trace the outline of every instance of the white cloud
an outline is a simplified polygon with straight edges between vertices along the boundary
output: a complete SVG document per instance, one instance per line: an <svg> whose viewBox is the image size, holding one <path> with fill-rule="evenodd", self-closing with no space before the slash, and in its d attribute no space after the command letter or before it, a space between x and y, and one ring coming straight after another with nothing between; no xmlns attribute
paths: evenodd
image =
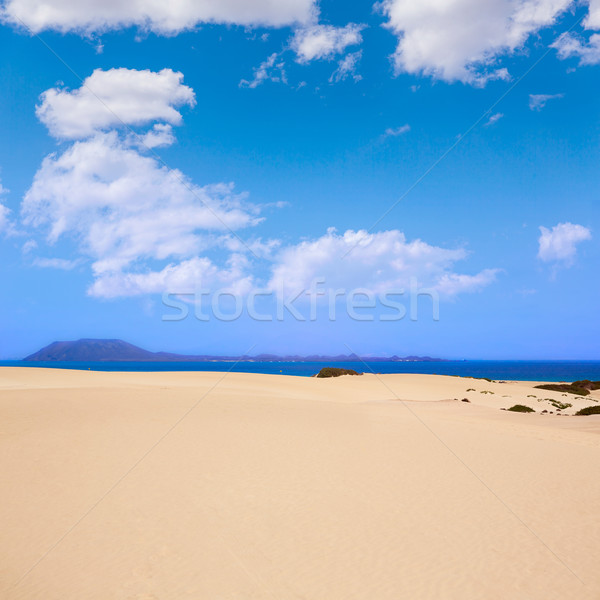
<svg viewBox="0 0 600 600"><path fill-rule="evenodd" d="M75 257L69 260L38 258L34 264L43 267L70 269L85 261L90 262L94 279L88 291L92 296L110 298L165 292L182 293L206 289L229 288L241 295L259 287L260 281L256 276L257 264L249 262L253 254L266 261L270 272L268 286L276 291L283 282L287 289L308 288L315 278L325 277L327 288L366 288L378 293L409 286L412 278L416 278L421 287L431 287L446 295L477 291L494 280L496 272L488 269L472 276L456 273L453 265L467 256L466 250L440 248L418 240L408 242L398 230L373 233L348 231L340 236L332 229L320 238L281 249L278 240L253 240L249 248L229 231L256 225L260 220L258 207L247 204L244 195L235 195L232 185L196 186L179 172L162 167L154 158L142 155L113 131L73 143L64 152L46 157L23 201L22 212L25 224L44 230L50 245L63 238L71 239L76 245ZM220 251L221 259L208 258L208 251Z"/></svg>
<svg viewBox="0 0 600 600"><path fill-rule="evenodd" d="M65 234L75 239L81 253L92 259L95 277L124 276L146 262L173 259L188 259L216 243L213 237L226 235L233 230L254 225L260 221L257 208L246 203L243 195L235 194L231 183L200 187L194 184L178 171L161 166L155 159L142 155L122 141L115 132L97 134L88 140L76 142L61 154L53 154L45 158L23 200L22 213L26 224L47 229L47 241L52 244Z"/></svg>
<svg viewBox="0 0 600 600"><path fill-rule="evenodd" d="M341 59L338 63L338 67L332 74L329 79L329 83L337 83L343 81L349 77L352 77L356 83L361 80L362 76L356 73L357 67L362 57L362 50L360 50L349 54Z"/></svg>
<svg viewBox="0 0 600 600"><path fill-rule="evenodd" d="M600 34L592 34L587 41L581 36L570 32L566 32L560 36L552 45L558 52L559 58L564 59L574 57L579 58L580 65L592 65L600 63ZM589 7L588 13L583 23L585 28L589 30L600 30L600 0L587 0Z"/></svg>
<svg viewBox="0 0 600 600"><path fill-rule="evenodd" d="M29 239L23 244L22 249L23 254L29 254L35 250L38 246L37 242L33 239Z"/></svg>
<svg viewBox="0 0 600 600"><path fill-rule="evenodd" d="M135 137L131 142L137 144L141 149L169 146L175 142L175 138L173 134L172 126L170 124L158 123L153 126L152 129L141 136Z"/></svg>
<svg viewBox="0 0 600 600"><path fill-rule="evenodd" d="M490 116L488 120L484 125L485 127L491 126L498 122L500 119L504 117L504 113L495 113Z"/></svg>
<svg viewBox="0 0 600 600"><path fill-rule="evenodd" d="M7 233L11 228L11 223L9 215L10 215L10 210L4 205L0 202L0 234Z"/></svg>
<svg viewBox="0 0 600 600"><path fill-rule="evenodd" d="M8 235L14 233L14 225L10 218L11 210L0 201L0 234ZM0 198L8 192L8 190L2 186L0 182Z"/></svg>
<svg viewBox="0 0 600 600"><path fill-rule="evenodd" d="M587 16L584 22L585 27L588 29L593 29L597 30L600 29L600 0L588 0L589 4L589 11Z"/></svg>
<svg viewBox="0 0 600 600"><path fill-rule="evenodd" d="M562 263L568 266L572 264L576 255L577 249L577 244L583 241L590 240L592 236L590 230L583 226L567 222L558 224L550 230L545 227L541 226L540 230L538 258L545 262L549 262Z"/></svg>
<svg viewBox="0 0 600 600"><path fill-rule="evenodd" d="M270 261L271 277L265 287L255 276L256 265L251 263L247 254L234 252L240 247L234 238L228 238L226 245L234 251L224 265L218 265L205 257L196 256L177 262L173 262L160 269L117 270L98 273L89 293L94 296L108 298L160 293L167 291L174 294L197 293L200 288L205 290L228 289L242 296L254 290L271 290L276 293L294 293L311 288L317 279L322 279L324 289L366 289L375 293L387 293L403 289L408 291L413 281L417 281L420 289L431 288L448 297L480 291L495 281L498 269L486 269L474 275L466 275L453 272L454 263L466 257L466 251L440 248L419 241L407 242L401 232L395 230L373 234L349 231L340 236L330 229L327 234L318 239L286 247L274 256L269 252L279 244L273 241L263 247L270 247L264 256ZM358 242L358 246L346 259L342 256Z"/></svg>
<svg viewBox="0 0 600 600"><path fill-rule="evenodd" d="M397 72L421 74L448 81L460 81L480 86L490 79L508 78L508 71L498 67L497 60L499 56L512 53L523 47L529 36L554 23L559 15L571 5L572 0L419 0L385 0L379 5L388 19L387 26L398 36L399 41L394 60Z"/></svg>
<svg viewBox="0 0 600 600"><path fill-rule="evenodd" d="M291 42L291 48L297 53L297 62L306 63L316 60L329 60L344 52L347 47L360 44L362 40L361 31L365 26L351 23L344 27L337 27L329 25L315 25L297 30Z"/></svg>
<svg viewBox="0 0 600 600"><path fill-rule="evenodd" d="M50 268L62 270L71 270L83 262L79 259L71 260L70 259L52 258L36 258L33 262L34 265L39 267L46 268Z"/></svg>
<svg viewBox="0 0 600 600"><path fill-rule="evenodd" d="M314 60L331 60L337 55L344 53L348 46L360 44L362 40L361 31L362 25L350 24L344 27L336 27L328 25L311 24L296 31L290 43L290 47L297 55L296 61L305 65ZM285 62L282 58L283 51L272 54L255 69L252 80L242 79L239 84L240 87L255 88L267 81L287 83L287 78L285 68ZM336 69L329 79L330 83L342 81L351 76L357 81L362 78L356 74L356 69L362 55L361 50L348 55L340 60Z"/></svg>
<svg viewBox="0 0 600 600"><path fill-rule="evenodd" d="M600 34L592 34L587 43L581 37L568 33L564 33L551 46L557 49L559 58L564 59L575 57L579 58L580 65L594 65L600 63Z"/></svg>
<svg viewBox="0 0 600 600"><path fill-rule="evenodd" d="M287 83L287 79L285 69L285 65L284 61L280 60L280 54L276 52L272 54L256 68L254 70L254 78L250 81L244 79L240 81L239 86L254 89L266 81L276 82Z"/></svg>
<svg viewBox="0 0 600 600"><path fill-rule="evenodd" d="M404 134L410 132L410 125L406 124L395 128L387 128L384 133L384 137L396 137Z"/></svg>
<svg viewBox="0 0 600 600"><path fill-rule="evenodd" d="M158 72L120 68L105 71L98 69L85 79L81 87L72 91L62 88L52 88L41 94L41 102L36 108L37 117L46 125L53 136L62 139L79 139L93 135L96 131L127 125L142 125L155 121L161 121L176 125L181 123L182 119L180 112L174 108L184 105L194 106L195 102L194 92L191 88L182 84L183 74L169 69L164 69Z"/></svg>
<svg viewBox="0 0 600 600"><path fill-rule="evenodd" d="M102 89L103 100L111 102L127 124L148 125L153 121L162 121L136 135L127 131L118 131L121 120L117 119L88 93L85 86L76 91L50 90L45 94L37 115L57 137L75 139L62 153L53 153L45 158L23 200L21 212L24 224L45 231L47 243L52 245L61 238L69 238L75 245L75 259L35 258L34 265L47 268L71 269L85 261L91 263L94 280L88 292L93 295L107 297L152 293L162 286L185 282L193 288L204 283L247 287L248 276L242 274L246 251L267 257L275 248L277 243L254 240L248 247L233 231L260 223L260 208L247 202L244 194L235 194L233 184L221 183L202 187L195 184L176 169L170 169L140 150L174 143L172 125L181 122L181 116L174 106L194 103L194 92L181 83L182 75L167 69L158 73L117 69L109 72L96 71L85 81ZM221 255L221 267L203 255L209 250ZM22 248L26 254L38 246L33 239Z"/></svg>
<svg viewBox="0 0 600 600"><path fill-rule="evenodd" d="M150 294L160 294L166 291L173 294L197 293L201 290L207 290L228 289L238 294L248 293L253 288L253 279L247 272L247 258L241 255L232 255L225 267L219 267L206 257L196 257L177 263L172 263L157 271L148 270L141 272L114 272L104 273L99 276L89 290L90 295L98 297L109 298Z"/></svg>
<svg viewBox="0 0 600 600"><path fill-rule="evenodd" d="M363 288L379 293L401 288L408 290L412 278L416 278L420 287L430 287L448 295L475 291L494 281L496 270L487 270L473 276L457 274L452 271L454 264L468 256L464 249L447 249L430 245L420 240L408 242L402 232L393 230L370 234L365 231L347 231L341 235L330 229L325 235L315 240L305 241L282 250L275 261L269 287L274 290L296 290L309 289L319 277L324 279L326 288L334 289L341 288L349 289Z"/></svg>
<svg viewBox="0 0 600 600"><path fill-rule="evenodd" d="M462 293L470 293L480 291L495 281L499 271L498 269L486 269L473 276L469 275L450 273L442 275L435 287L439 293L449 296L453 296Z"/></svg>
<svg viewBox="0 0 600 600"><path fill-rule="evenodd" d="M564 94L529 94L529 109L539 111L545 107L548 101L555 99L559 99L564 97Z"/></svg>
<svg viewBox="0 0 600 600"><path fill-rule="evenodd" d="M466 257L466 251L434 247L419 240L408 242L399 230L372 234L349 231L339 236L332 229L321 238L279 250L279 240L244 242L233 232L260 223L260 207L248 203L244 194L236 194L232 183L199 187L177 170L168 168L138 150L136 140L127 132L98 130L119 125L90 109L86 99L81 100L81 90L62 92L70 99L47 103L47 110L39 112L57 136L82 138L45 158L23 200L21 212L25 225L44 231L49 246L67 237L77 248L70 259L36 258L36 266L70 269L86 261L91 264L94 280L88 291L91 295L108 298L173 291L177 294L202 288L230 288L243 295L262 283L254 276L256 264L250 262L250 254L270 263L269 285L307 286L314 277L325 277L329 286L366 287L376 292L407 286L411 277L416 277L422 286L434 287L449 295L477 290L493 280L495 272L485 271L473 276L454 273L453 263ZM177 85L171 95L156 85L157 101L148 89L146 112L136 123L143 124L159 119L166 120L141 133L149 147L173 142L171 123L181 119L168 112L175 101L193 100L193 90L180 97ZM111 88L112 99L125 102L118 86ZM31 239L22 250L31 252L36 246ZM87 127L81 116L91 114ZM353 248L352 254L344 260L342 255ZM276 67L277 53L270 63ZM180 86L181 74L174 74ZM133 105L140 99L134 94ZM220 258L206 256L211 252Z"/></svg>
<svg viewBox="0 0 600 600"><path fill-rule="evenodd" d="M76 32L86 34L134 26L160 34L171 35L194 27L201 23L219 23L239 25L261 25L275 27L313 22L318 12L315 0L172 0L168 1L144 0L76 0L6 0L2 12L3 19L19 27L24 23L34 34L44 30L54 30L62 32Z"/></svg>

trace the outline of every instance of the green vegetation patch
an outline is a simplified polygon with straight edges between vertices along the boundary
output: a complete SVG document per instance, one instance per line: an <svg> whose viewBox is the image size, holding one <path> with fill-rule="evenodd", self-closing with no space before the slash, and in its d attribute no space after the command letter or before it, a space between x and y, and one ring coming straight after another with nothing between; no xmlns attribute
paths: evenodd
<svg viewBox="0 0 600 600"><path fill-rule="evenodd" d="M519 404L517 404L507 409L509 411L523 413L531 413L535 412L535 410L527 406Z"/></svg>
<svg viewBox="0 0 600 600"><path fill-rule="evenodd" d="M545 384L534 386L539 389L543 389L553 391L571 393L580 396L587 396L591 391L600 389L600 381L581 380L568 384Z"/></svg>
<svg viewBox="0 0 600 600"><path fill-rule="evenodd" d="M572 407L572 404L568 403L564 403L556 400L551 400L550 402L553 407L557 409L562 410Z"/></svg>

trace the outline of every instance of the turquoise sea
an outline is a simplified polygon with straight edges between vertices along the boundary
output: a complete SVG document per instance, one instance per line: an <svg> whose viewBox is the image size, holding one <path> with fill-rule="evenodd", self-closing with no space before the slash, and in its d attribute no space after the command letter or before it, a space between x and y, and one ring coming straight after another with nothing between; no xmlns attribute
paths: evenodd
<svg viewBox="0 0 600 600"><path fill-rule="evenodd" d="M40 367L101 371L136 371L145 372L168 371L201 371L238 372L291 375L308 377L314 375L324 366L333 366L352 369L362 372L389 373L413 373L479 377L485 377L496 380L574 381L583 379L600 380L600 361L480 361L474 360L462 361L426 362L354 362L236 362L219 361L209 362L42 362L0 361L0 366Z"/></svg>

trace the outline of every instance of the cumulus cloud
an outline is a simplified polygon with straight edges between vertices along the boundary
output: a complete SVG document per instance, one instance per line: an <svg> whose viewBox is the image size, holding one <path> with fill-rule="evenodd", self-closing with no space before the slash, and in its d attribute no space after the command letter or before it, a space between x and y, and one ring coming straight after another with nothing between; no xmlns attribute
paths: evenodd
<svg viewBox="0 0 600 600"><path fill-rule="evenodd" d="M307 63L316 60L329 60L340 54L344 53L347 47L362 43L361 31L364 27L363 25L349 24L344 27L337 27L329 25L321 25L317 24L297 30L291 42L291 47L296 53L298 62Z"/></svg>
<svg viewBox="0 0 600 600"><path fill-rule="evenodd" d="M475 275L456 274L452 270L456 262L465 259L468 253L462 249L448 249L430 245L420 240L407 241L403 233L397 230L374 233L349 230L340 235L330 228L325 235L317 239L303 242L283 249L275 260L269 287L274 290L301 290L311 288L317 278L323 279L327 288L333 289L342 288L347 289L364 288L376 293L385 293L391 290L408 289L412 279L416 279L421 287L433 288L444 294L451 295L479 290L493 281L496 275L496 270L487 270Z"/></svg>
<svg viewBox="0 0 600 600"><path fill-rule="evenodd" d="M563 59L567 59L572 57L579 58L580 65L594 65L600 63L600 34L595 33L589 36L587 40L582 36L578 34L570 32L565 32L551 45L557 50L559 58ZM587 15L583 23L587 30L600 30L600 0L588 0L589 10Z"/></svg>
<svg viewBox="0 0 600 600"><path fill-rule="evenodd" d="M571 5L572 0L424 0L416 3L412 0L383 0L380 7L388 18L387 26L400 38L394 58L396 71L425 75L448 81L460 81L480 86L490 79L504 79L508 77L507 70L498 66L497 60L500 56L513 53L523 47L529 36L554 23L559 15Z"/></svg>
<svg viewBox="0 0 600 600"><path fill-rule="evenodd" d="M158 147L163 147L172 145L175 141L171 124L160 123L156 123L150 131L146 132L143 136L137 136L131 141L140 147L150 149Z"/></svg>
<svg viewBox="0 0 600 600"><path fill-rule="evenodd" d="M257 224L260 220L257 208L246 203L244 195L235 194L232 183L200 187L194 184L180 172L160 165L155 159L141 154L123 142L115 132L97 134L93 138L76 142L61 154L53 154L45 158L23 200L22 213L26 225L46 228L48 241L51 245L62 236L68 235L76 240L80 252L91 258L94 274L99 277L120 275L148 260L187 259L215 244L208 234L228 235L231 231Z"/></svg>
<svg viewBox="0 0 600 600"><path fill-rule="evenodd" d="M176 293L225 287L243 295L266 281L273 289L282 281L288 286L307 287L315 277L325 277L328 286L365 287L377 293L408 285L414 277L421 285L433 287L448 295L479 290L493 280L495 271L484 271L473 276L454 273L454 263L467 257L465 250L437 248L419 240L408 242L399 230L373 234L349 231L340 236L330 229L323 237L282 249L278 240L244 242L234 232L255 226L261 221L261 207L249 203L245 194L236 193L233 184L197 185L178 170L166 167L153 157L142 153L131 133L118 130L119 123L91 108L80 88L57 101L46 94L38 115L59 138L79 138L44 159L22 201L23 224L43 232L50 246L66 238L76 247L72 257L66 258L36 258L33 264L48 268L71 269L84 262L90 263L94 279L88 291L93 296L111 298L172 291ZM147 92L147 105L137 117L127 111L140 100L137 94L121 94L119 85L111 87L110 98L123 104L127 121L148 126L140 134L150 148L173 142L172 125L182 118L172 106L193 101L193 90L181 90L181 75L169 71L167 79L177 81L168 95L160 85ZM255 275L258 258L267 262L269 275L259 280ZM30 241L24 250L32 251L36 246ZM354 250L346 259L342 258L349 250ZM82 116L91 115L87 124Z"/></svg>
<svg viewBox="0 0 600 600"><path fill-rule="evenodd" d="M285 70L285 63L280 58L280 53L276 52L272 54L256 68L254 70L254 75L251 81L244 79L240 81L239 86L253 89L267 81L276 82L287 83L287 78Z"/></svg>
<svg viewBox="0 0 600 600"><path fill-rule="evenodd" d="M588 29L600 29L600 0L588 0L589 6L589 11L587 16L584 22L585 27Z"/></svg>
<svg viewBox="0 0 600 600"><path fill-rule="evenodd" d="M95 132L125 125L142 125L155 121L161 121L175 125L181 124L182 118L180 112L175 108L183 105L194 106L195 98L193 90L189 87L182 84L183 74L169 69L164 69L158 72L120 68L105 71L98 69L85 79L81 87L72 91L64 88L52 88L41 94L41 102L36 108L37 117L46 125L53 136L62 139L79 139L93 135Z"/></svg>
<svg viewBox="0 0 600 600"><path fill-rule="evenodd" d="M529 94L529 107L531 110L540 111L545 107L548 101L555 99L559 99L564 97L564 94Z"/></svg>
<svg viewBox="0 0 600 600"><path fill-rule="evenodd" d="M494 280L497 271L486 270L474 275L456 273L453 265L467 256L465 250L436 247L419 240L409 241L397 230L374 233L348 231L341 235L330 229L323 237L282 248L277 240L251 242L250 248L229 232L256 225L260 221L259 208L248 203L243 194L236 194L232 184L198 187L180 173L162 166L152 157L142 155L112 131L73 143L64 152L46 157L23 201L22 214L26 224L43 230L50 245L63 238L70 238L76 245L78 257L67 259L36 259L36 266L70 269L85 261L90 262L94 279L88 291L94 297L112 298L165 292L183 293L206 289L228 288L241 295L264 285L255 275L257 266L253 256L266 260L269 273L267 287L277 292L283 284L288 289L307 289L316 278L324 278L328 288L365 288L377 293L407 288L415 277L421 287L431 287L448 296L480 290ZM226 256L217 260L207 255L216 249Z"/></svg>
<svg viewBox="0 0 600 600"><path fill-rule="evenodd" d="M242 295L248 293L252 288L254 284L252 276L248 272L248 265L247 258L242 255L232 255L223 266L218 266L206 257L196 257L176 263L172 263L159 270L147 270L143 272L110 272L99 275L89 290L90 295L105 298L110 298L151 294L160 294L166 291L177 294L196 293L201 289L206 290L228 289L233 293Z"/></svg>
<svg viewBox="0 0 600 600"><path fill-rule="evenodd" d="M88 34L134 26L163 35L173 35L182 31L191 29L201 23L219 23L248 26L257 25L276 27L313 22L318 11L315 0L174 0L168 2L159 2L152 0L121 1L117 0L34 0L6 0L2 12L3 19L19 27L24 25L35 33L45 30Z"/></svg>
<svg viewBox="0 0 600 600"><path fill-rule="evenodd" d="M558 224L551 229L541 226L540 230L538 258L545 262L561 263L567 266L571 265L575 258L577 251L577 245L583 241L590 240L592 236L590 230L584 226L567 222Z"/></svg>
<svg viewBox="0 0 600 600"><path fill-rule="evenodd" d="M182 122L176 106L194 103L194 91L182 84L182 75L168 69L158 72L114 69L110 71L95 71L78 91L50 90L43 94L37 114L54 136L72 141L63 151L51 154L44 159L23 199L21 211L24 224L44 232L50 247L62 238L70 239L75 246L74 258L35 258L35 266L69 270L85 261L91 264L94 280L88 292L93 295L107 297L153 293L162 286L184 282L193 288L208 283L243 287L250 276L241 274L247 252L267 256L277 245L255 239L250 246L236 238L235 230L256 225L261 221L260 208L248 202L245 194L238 194L231 183L198 186L177 169L170 168L139 150L172 144L174 140L172 125ZM100 88L103 101L114 105L117 118L87 90L86 85ZM123 123L147 127L136 135L118 128ZM217 264L204 255L211 251L221 255ZM31 239L23 250L30 252L38 246Z"/></svg>
<svg viewBox="0 0 600 600"><path fill-rule="evenodd" d="M564 59L574 57L579 58L580 65L594 65L600 63L600 34L592 34L587 42L579 36L569 33L565 33L558 38L552 45L558 52L559 58Z"/></svg>

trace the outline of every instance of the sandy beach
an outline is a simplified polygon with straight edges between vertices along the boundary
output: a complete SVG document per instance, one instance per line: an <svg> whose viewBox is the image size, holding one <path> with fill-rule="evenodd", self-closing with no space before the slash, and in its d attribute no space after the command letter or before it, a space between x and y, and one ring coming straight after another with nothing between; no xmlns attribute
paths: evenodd
<svg viewBox="0 0 600 600"><path fill-rule="evenodd" d="M360 599L579 599L600 599L600 416L572 416L576 410L600 400L600 390L583 399L533 388L535 383L499 382L430 375L370 375L325 379L249 374L199 373L107 373L41 369L1 368L0 373L0 597L7 600ZM521 402L537 413L520 414L499 410ZM558 415L548 399L574 404Z"/></svg>

